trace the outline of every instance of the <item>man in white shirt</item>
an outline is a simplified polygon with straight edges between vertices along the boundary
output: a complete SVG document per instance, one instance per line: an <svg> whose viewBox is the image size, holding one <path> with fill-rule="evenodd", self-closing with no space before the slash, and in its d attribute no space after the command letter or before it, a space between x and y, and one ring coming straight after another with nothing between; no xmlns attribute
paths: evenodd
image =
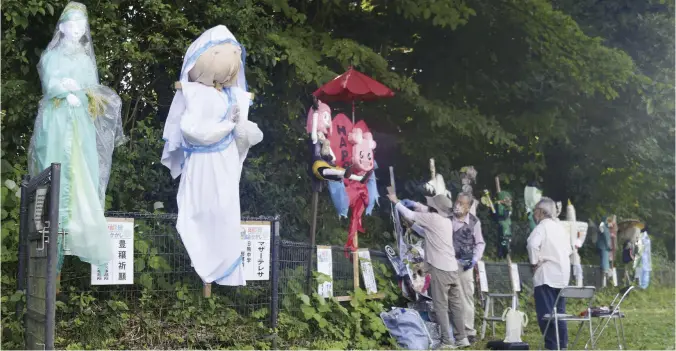
<svg viewBox="0 0 676 351"><path fill-rule="evenodd" d="M527 241L527 246L530 262L533 267L534 274L533 281L537 319L541 330L544 334L547 322L542 320L544 315L552 313L556 299L561 289L569 285L571 265L569 258L572 252L569 237L561 224L554 220L557 211L556 205L552 199L543 196L536 206L533 215L537 225L530 235ZM545 342L545 348L550 350L557 349L556 334L555 328L552 324L544 336ZM568 336L566 322L558 322L560 348L567 348ZM558 313L565 313L565 299L559 299L556 309Z"/></svg>

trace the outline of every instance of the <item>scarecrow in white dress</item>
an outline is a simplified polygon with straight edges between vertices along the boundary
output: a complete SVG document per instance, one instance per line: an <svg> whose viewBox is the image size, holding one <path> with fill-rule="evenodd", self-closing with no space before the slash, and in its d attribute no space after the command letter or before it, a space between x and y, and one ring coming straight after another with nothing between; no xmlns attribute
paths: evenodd
<svg viewBox="0 0 676 351"><path fill-rule="evenodd" d="M189 47L183 62L180 78L180 87L173 100L165 126L163 137L166 142L162 157L162 164L169 168L173 178L181 177L177 198L178 208L177 228L195 269L204 282L235 286L246 284L242 258L243 246L241 238L239 184L243 163L250 147L260 142L264 136L255 123L248 121L248 112L252 96L247 91L244 71L245 49L225 26L220 25L206 31Z"/></svg>

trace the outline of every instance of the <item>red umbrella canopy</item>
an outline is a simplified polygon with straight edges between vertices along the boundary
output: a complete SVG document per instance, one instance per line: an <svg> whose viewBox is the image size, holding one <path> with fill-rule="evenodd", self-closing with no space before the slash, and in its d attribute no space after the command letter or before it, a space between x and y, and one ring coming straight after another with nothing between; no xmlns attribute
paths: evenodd
<svg viewBox="0 0 676 351"><path fill-rule="evenodd" d="M315 91L313 95L325 102L346 101L353 101L357 100L364 101L369 101L381 98L393 97L394 93L386 86L370 77L359 72L350 67L346 72L325 84Z"/></svg>

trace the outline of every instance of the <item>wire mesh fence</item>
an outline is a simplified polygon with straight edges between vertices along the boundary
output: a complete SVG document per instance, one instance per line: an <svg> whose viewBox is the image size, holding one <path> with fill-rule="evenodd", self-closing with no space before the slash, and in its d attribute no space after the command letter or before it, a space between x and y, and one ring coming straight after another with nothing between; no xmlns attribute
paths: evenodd
<svg viewBox="0 0 676 351"><path fill-rule="evenodd" d="M131 311L137 309L147 297L166 302L156 316L161 319L170 314L166 312L183 308L181 296L187 294L200 303L208 303L208 298L202 297L203 283L195 272L184 246L175 228L176 214L153 214L110 212L107 217L134 218L135 233L134 246L134 285L91 285L91 265L84 263L73 257L67 257L60 279L60 291L65 292L90 295L100 301L112 300L125 302ZM299 314L300 302L294 295L299 291L309 294L318 289L313 276L317 263L317 247L304 243L273 239L272 233L271 241L269 280L257 281L247 281L247 286L233 287L212 285L212 294L243 316L255 314L268 316L268 327L274 327L279 310L292 314ZM353 289L354 273L351 255L346 255L343 247L332 247L333 296L347 296ZM508 264L486 262L486 271L490 292L509 292L511 285ZM601 286L601 273L598 266L585 265L584 269L585 285ZM658 284L674 286L674 271L653 271L653 281ZM521 282L524 287L532 286L532 270L529 264L517 264ZM373 264L381 263L391 270L387 254L376 250L369 250ZM57 322L68 319L68 310L64 309L57 312ZM618 269L618 280L625 274ZM71 302L63 300L64 305ZM526 287L522 292L530 291Z"/></svg>

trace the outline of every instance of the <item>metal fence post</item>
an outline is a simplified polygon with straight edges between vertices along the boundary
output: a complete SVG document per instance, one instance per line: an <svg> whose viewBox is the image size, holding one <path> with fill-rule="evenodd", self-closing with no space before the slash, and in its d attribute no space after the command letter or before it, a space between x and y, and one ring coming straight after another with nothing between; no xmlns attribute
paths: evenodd
<svg viewBox="0 0 676 351"><path fill-rule="evenodd" d="M22 178L20 193L20 212L19 245L19 250L18 255L19 259L18 263L17 286L17 290L25 293L26 277L27 261L28 255L27 251L28 247L28 194L27 187L31 177L25 174ZM23 311L23 302L19 301L16 305L16 315L18 319Z"/></svg>
<svg viewBox="0 0 676 351"><path fill-rule="evenodd" d="M50 220L48 249L47 258L47 274L45 315L46 319L45 336L45 349L54 350L55 331L56 303L55 304L56 289L58 244L59 222L60 179L60 175L61 165L54 162L51 166L51 178L49 202L49 220Z"/></svg>
<svg viewBox="0 0 676 351"><path fill-rule="evenodd" d="M271 289L270 312L270 325L273 334L272 343L272 350L277 349L277 333L276 329L278 320L279 306L279 256L281 239L280 236L280 219L278 214L274 219L273 226L271 256Z"/></svg>

